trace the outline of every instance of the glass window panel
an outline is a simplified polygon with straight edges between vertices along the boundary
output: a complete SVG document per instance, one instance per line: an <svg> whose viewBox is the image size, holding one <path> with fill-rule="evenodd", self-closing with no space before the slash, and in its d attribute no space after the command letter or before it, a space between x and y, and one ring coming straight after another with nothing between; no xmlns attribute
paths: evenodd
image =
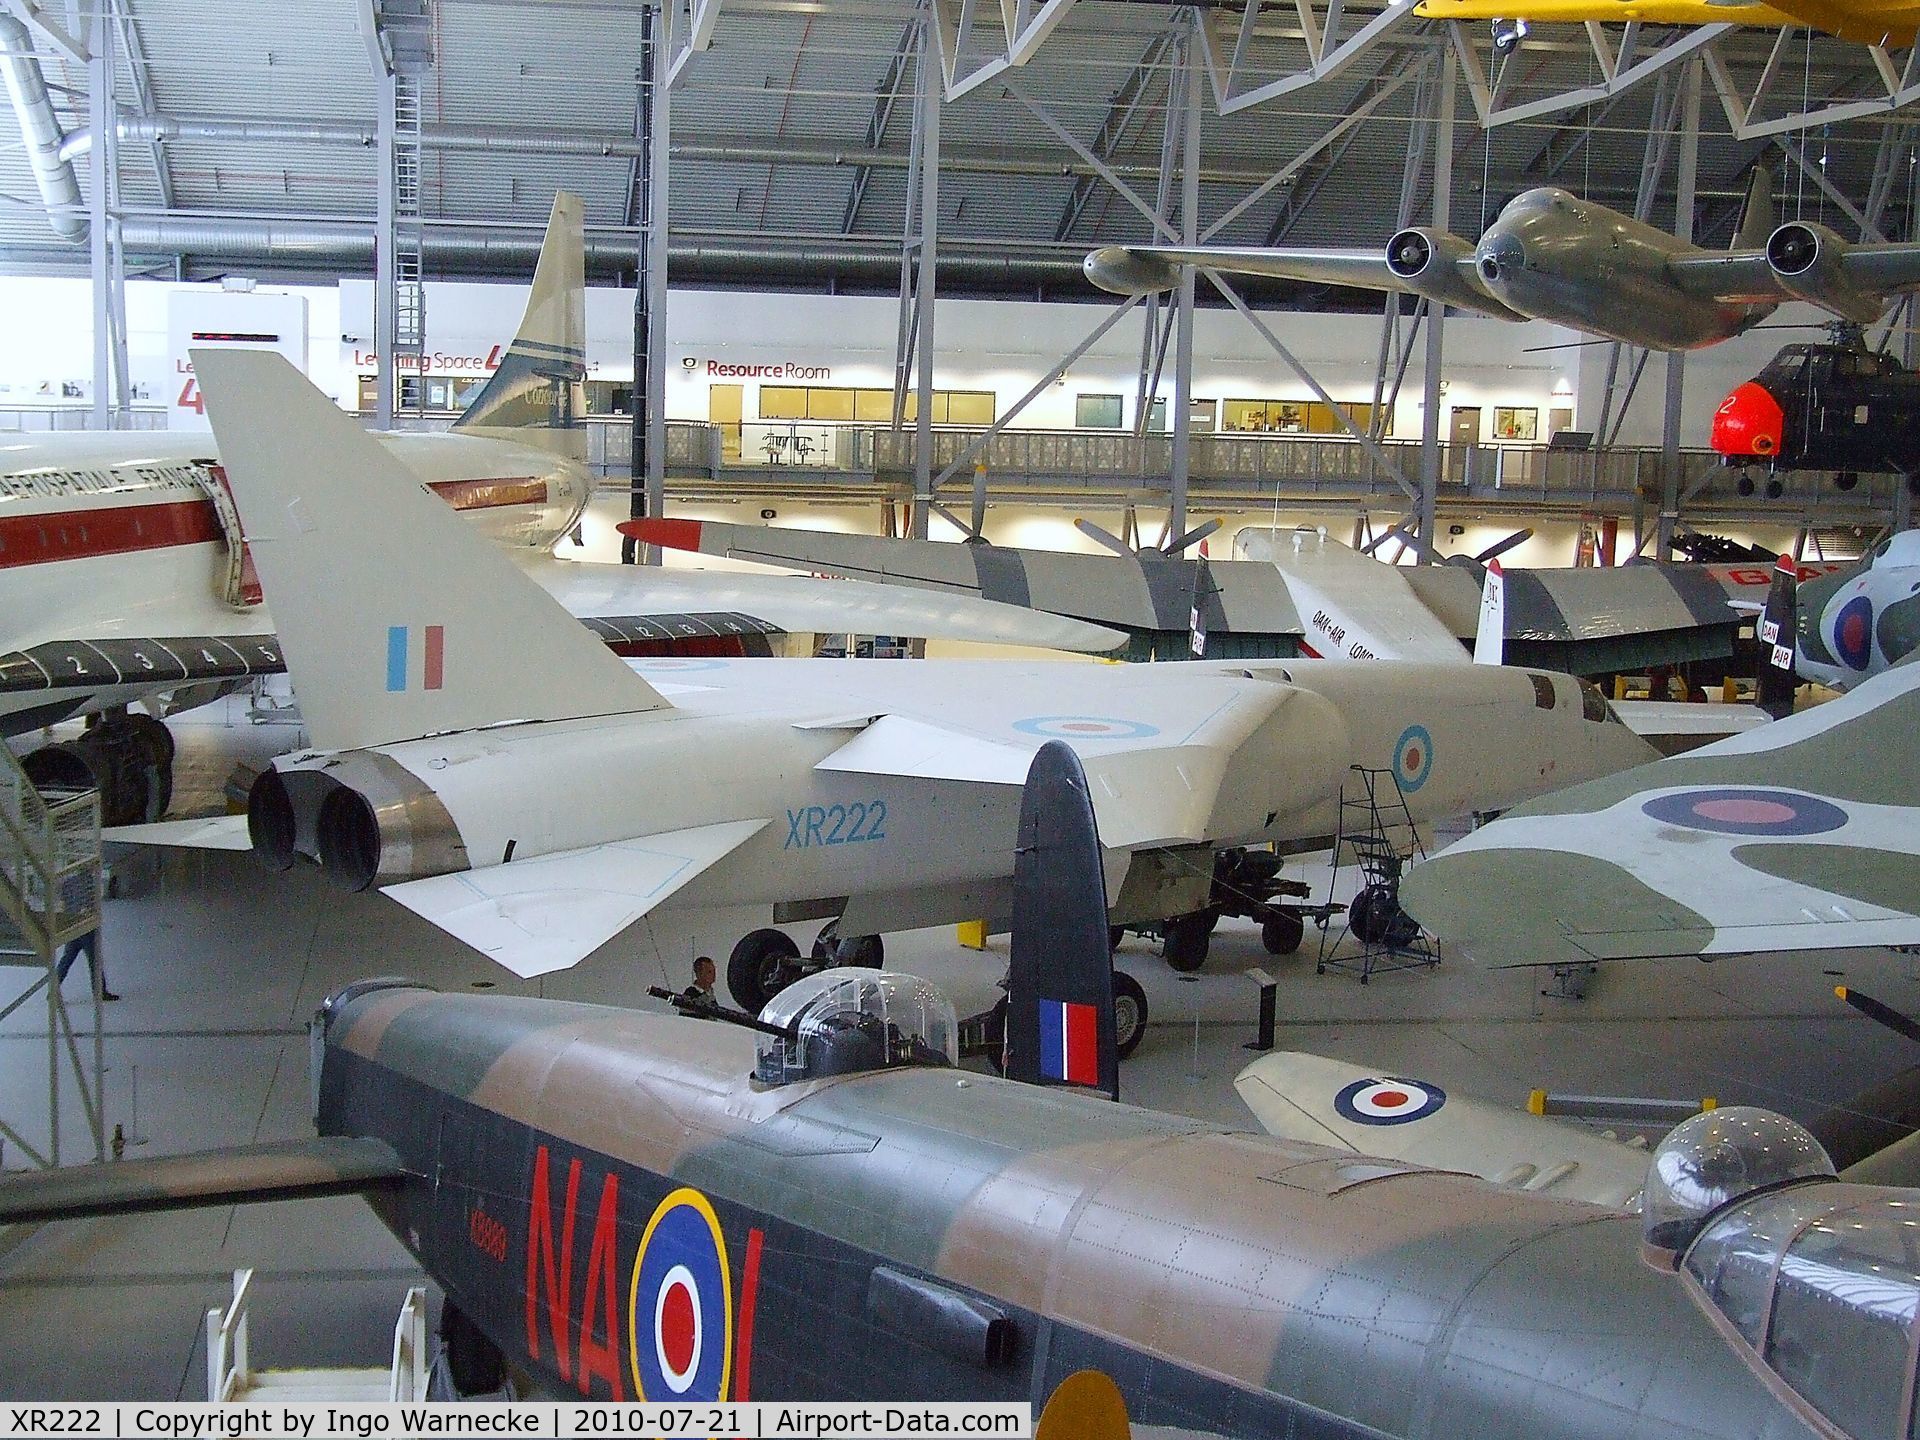
<svg viewBox="0 0 1920 1440"><path fill-rule="evenodd" d="M936 424L947 423L949 412L949 392L935 390L931 396L932 410L932 422Z"/></svg>
<svg viewBox="0 0 1920 1440"><path fill-rule="evenodd" d="M995 417L995 394L990 391L958 391L949 393L949 423L971 425L991 425Z"/></svg>
<svg viewBox="0 0 1920 1440"><path fill-rule="evenodd" d="M1224 402L1222 429L1227 431L1242 432L1257 432L1266 430L1267 402L1262 400L1246 400L1230 399Z"/></svg>
<svg viewBox="0 0 1920 1440"><path fill-rule="evenodd" d="M1531 441L1538 438L1538 412L1537 408L1496 407L1494 411L1494 438L1498 440L1515 441Z"/></svg>
<svg viewBox="0 0 1920 1440"><path fill-rule="evenodd" d="M1219 402L1212 399L1192 399L1189 403L1189 425L1191 431L1213 432L1216 428Z"/></svg>
<svg viewBox="0 0 1920 1440"><path fill-rule="evenodd" d="M891 424L893 392L882 389L861 389L854 393L854 419L861 421Z"/></svg>
<svg viewBox="0 0 1920 1440"><path fill-rule="evenodd" d="M1167 401L1163 398L1156 398L1151 402L1147 428L1150 433L1161 434L1167 431Z"/></svg>
<svg viewBox="0 0 1920 1440"><path fill-rule="evenodd" d="M854 419L854 393L851 389L836 387L810 387L807 392L807 418L819 420L838 420L849 421Z"/></svg>
<svg viewBox="0 0 1920 1440"><path fill-rule="evenodd" d="M807 392L806 387L772 386L761 386L758 393L759 414L761 419L806 419Z"/></svg>
<svg viewBox="0 0 1920 1440"><path fill-rule="evenodd" d="M1122 423L1122 398L1118 395L1083 395L1076 396L1075 424L1077 428L1101 428L1118 429Z"/></svg>
<svg viewBox="0 0 1920 1440"><path fill-rule="evenodd" d="M1282 433L1304 433L1308 427L1309 406L1307 402L1280 401L1270 403L1267 411L1268 419L1267 430ZM1315 407L1324 411L1325 406Z"/></svg>

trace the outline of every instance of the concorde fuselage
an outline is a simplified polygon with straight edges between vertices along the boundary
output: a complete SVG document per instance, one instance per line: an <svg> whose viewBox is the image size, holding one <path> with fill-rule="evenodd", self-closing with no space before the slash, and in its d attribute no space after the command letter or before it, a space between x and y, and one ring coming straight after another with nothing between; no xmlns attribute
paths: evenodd
<svg viewBox="0 0 1920 1440"><path fill-rule="evenodd" d="M0 444L0 681L10 666L21 669L21 687L0 685L0 733L17 734L82 711L129 703L173 682L117 684L119 676L140 672L142 653L166 670L179 646L141 648L142 641L271 636L274 624L253 587L228 592L229 528L211 494L219 462L211 434L162 433L19 436ZM503 440L472 435L391 433L380 437L409 470L503 546L546 548L575 523L590 497L591 479L581 467L545 451ZM238 667L249 657L215 645L214 653Z"/></svg>
<svg viewBox="0 0 1920 1440"><path fill-rule="evenodd" d="M1124 751L1165 760L1165 750L1138 750L1141 735L1168 742L1171 724L1199 727L1236 706L1262 707L1286 695L1228 755L1217 792L1204 787L1216 753L1197 744L1159 777L1199 796L1186 832L1121 841L1103 820L1109 843L1138 849L1296 840L1333 835L1349 765L1395 772L1416 822L1503 806L1581 779L1617 771L1651 756L1592 690L1569 676L1483 666L1305 662L1087 668L1056 663L666 660L635 662L673 707L638 715L491 727L341 754L294 755L279 762L283 777L312 771L361 791L380 815L408 817L415 871L384 870L381 883L715 824L764 819L768 825L670 900L674 905L757 904L874 897L878 913L861 913L860 926L886 930L986 914L976 886L1010 877L1024 757L1008 784L818 767L860 732L862 716L908 716L953 727L928 742L1032 748L1034 736L1068 738L1094 773L1096 810L1106 814L1154 779L1123 772L1103 780L1102 762Z"/></svg>
<svg viewBox="0 0 1920 1440"><path fill-rule="evenodd" d="M944 1068L909 1068L766 1088L750 1082L751 1037L707 1022L555 1002L380 988L332 1004L316 1115L321 1133L385 1139L415 1179L370 1198L384 1221L512 1364L551 1394L697 1405L767 1399L1045 1401L1068 1373L1098 1368L1116 1381L1135 1421L1244 1440L1290 1437L1473 1437L1477 1440L1615 1440L1624 1434L1781 1440L1818 1434L1678 1275L1643 1261L1638 1220L1599 1209L1108 1102Z"/></svg>

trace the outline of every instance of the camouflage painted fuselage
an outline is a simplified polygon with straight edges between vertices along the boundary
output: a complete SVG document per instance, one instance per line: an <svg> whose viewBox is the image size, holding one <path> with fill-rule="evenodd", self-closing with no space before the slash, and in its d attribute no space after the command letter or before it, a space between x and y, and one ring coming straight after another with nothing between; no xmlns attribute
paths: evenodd
<svg viewBox="0 0 1920 1440"><path fill-rule="evenodd" d="M321 1132L377 1136L394 1146L418 1179L373 1200L382 1216L511 1360L557 1392L656 1400L1046 1398L1066 1374L1092 1366L1115 1378L1137 1420L1232 1436L1784 1437L1813 1433L1716 1328L1680 1278L1642 1263L1636 1222L1598 1209L1501 1192L1480 1182L1222 1130L1199 1122L947 1069L908 1069L761 1090L748 1081L748 1038L714 1024L571 1004L384 989L342 1002L332 1017L320 1097Z"/></svg>

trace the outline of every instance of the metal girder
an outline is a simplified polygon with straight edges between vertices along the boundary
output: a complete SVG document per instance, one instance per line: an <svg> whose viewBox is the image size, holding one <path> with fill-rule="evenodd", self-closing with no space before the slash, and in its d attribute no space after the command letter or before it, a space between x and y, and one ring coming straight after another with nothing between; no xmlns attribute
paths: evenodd
<svg viewBox="0 0 1920 1440"><path fill-rule="evenodd" d="M1176 32L1169 29L1153 39L1127 76L1109 99L1108 110L1095 134L1091 149L1103 160L1111 160L1144 107L1146 99L1175 41ZM1067 240L1096 189L1097 176L1077 176L1054 230L1054 240Z"/></svg>
<svg viewBox="0 0 1920 1440"><path fill-rule="evenodd" d="M1787 51L1796 36L1805 47L1812 44L1812 33L1785 27L1749 84L1742 84L1733 59L1712 49L1706 53L1706 68L1735 139L1750 139L1895 112L1920 100L1920 45L1909 50L1901 62L1884 46L1865 46L1880 93L1855 99L1840 95L1812 96L1805 92L1804 67L1796 67ZM1772 102L1782 102L1790 108L1773 118L1757 118Z"/></svg>
<svg viewBox="0 0 1920 1440"><path fill-rule="evenodd" d="M666 70L665 85L669 89L695 54L704 52L711 48L714 29L718 21L722 0L667 0L661 10L672 19L667 27L668 33L675 33L677 41L669 50L671 58Z"/></svg>
<svg viewBox="0 0 1920 1440"><path fill-rule="evenodd" d="M1223 116L1279 98L1340 75L1386 37L1420 21L1412 4L1389 4L1345 40L1340 38L1345 13L1343 0L1291 0L1284 7L1301 28L1310 61L1306 69L1240 89L1249 60L1252 38L1260 21L1266 0L1247 0L1241 13L1213 9L1198 14L1198 34L1217 108ZM1271 74L1271 67L1262 67L1259 74Z"/></svg>
<svg viewBox="0 0 1920 1440"><path fill-rule="evenodd" d="M32 0L0 0L6 10L35 32L37 36L75 64L85 64L90 57L88 47L73 37L69 30L48 14L46 8Z"/></svg>
<svg viewBox="0 0 1920 1440"><path fill-rule="evenodd" d="M1406 86L1418 72L1421 55L1416 51L1395 59L1390 57L1373 76L1366 80L1344 108L1344 116L1286 165L1220 217L1205 232L1209 239L1267 192L1282 184L1293 183L1267 232L1264 244L1276 246L1303 214L1357 138L1360 125L1375 114L1385 102ZM1304 173L1308 178L1304 186L1297 183Z"/></svg>
<svg viewBox="0 0 1920 1440"><path fill-rule="evenodd" d="M1739 27L1723 24L1678 30L1673 39L1635 60L1634 53L1640 41L1638 24L1625 26L1617 49L1602 26L1590 25L1584 31L1602 82L1517 104L1499 105L1478 47L1457 38L1454 44L1478 118L1483 129L1532 120L1612 99L1634 88L1671 65L1697 54Z"/></svg>
<svg viewBox="0 0 1920 1440"><path fill-rule="evenodd" d="M354 15L355 27L361 37L371 72L377 79L391 73L391 59L382 38L373 0L354 0Z"/></svg>
<svg viewBox="0 0 1920 1440"><path fill-rule="evenodd" d="M142 114L153 114L157 109L148 74L149 61L139 25L132 15L125 0L113 0L113 10L118 23L116 38L127 68L134 96ZM170 169L162 145L157 141L149 141L145 146L163 208L172 209L175 204L175 193Z"/></svg>
<svg viewBox="0 0 1920 1440"><path fill-rule="evenodd" d="M908 68L921 27L917 22L910 22L903 28L886 72L875 93L873 108L866 131L866 143L869 150L877 150L884 142L884 138L903 91ZM843 211L841 233L853 234L861 206L871 181L873 166L864 164L856 168Z"/></svg>
<svg viewBox="0 0 1920 1440"><path fill-rule="evenodd" d="M1791 159L1799 169L1859 230L1860 240L1883 244L1888 237L1828 178L1824 165L1808 157L1805 142L1797 137L1776 134L1773 139L1778 148Z"/></svg>
<svg viewBox="0 0 1920 1440"><path fill-rule="evenodd" d="M1034 54L1070 12L1077 0L999 0L998 7L1005 48L979 56L969 54L975 30L976 12L983 0L933 0L933 18L947 101L957 99L992 79L1028 63Z"/></svg>
<svg viewBox="0 0 1920 1440"><path fill-rule="evenodd" d="M1178 243L1178 237L1172 228L1109 164L1056 120L1041 103L1028 96L1015 80L1010 77L1004 82L1007 93L1031 112L1046 128L1079 157L1118 194L1153 224L1157 233L1164 239Z"/></svg>

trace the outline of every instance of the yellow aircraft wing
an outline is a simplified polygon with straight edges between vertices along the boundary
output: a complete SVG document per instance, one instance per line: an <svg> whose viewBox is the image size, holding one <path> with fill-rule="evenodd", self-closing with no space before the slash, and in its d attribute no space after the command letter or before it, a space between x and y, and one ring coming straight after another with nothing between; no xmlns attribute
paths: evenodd
<svg viewBox="0 0 1920 1440"><path fill-rule="evenodd" d="M1679 25L1735 24L1766 28L1807 25L1859 43L1906 45L1912 43L1920 23L1920 9L1909 5L1873 4L1837 5L1825 0L1778 0L1773 4L1722 4L1704 0L1421 0L1416 12L1425 17L1458 20L1523 19L1534 22L1627 22Z"/></svg>

